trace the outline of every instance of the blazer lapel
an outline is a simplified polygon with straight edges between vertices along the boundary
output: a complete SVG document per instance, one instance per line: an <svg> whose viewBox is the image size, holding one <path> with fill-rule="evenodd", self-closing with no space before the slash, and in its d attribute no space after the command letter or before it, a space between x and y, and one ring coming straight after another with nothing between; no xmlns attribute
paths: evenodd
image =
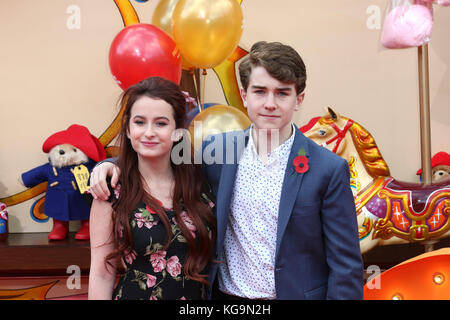
<svg viewBox="0 0 450 320"><path fill-rule="evenodd" d="M277 260L280 244L288 222L290 218L294 204L296 200L303 179L304 173L300 173L296 172L293 163L294 159L298 156L298 153L301 148L304 148L307 157L309 157L307 138L302 134L298 128L294 125L296 133L287 164L284 177L280 200L278 220L277 231L277 238L275 258Z"/></svg>
<svg viewBox="0 0 450 320"><path fill-rule="evenodd" d="M217 224L218 236L217 240L219 256L222 251L223 243L230 210L230 204L235 182L239 161L248 142L249 134L249 127L244 132L245 143L243 144L233 140L233 150L226 150L226 152L234 152L233 160L234 159L233 163L224 163L222 166L218 190L217 209ZM224 156L224 161L226 161L226 156ZM236 139L240 139L239 135Z"/></svg>

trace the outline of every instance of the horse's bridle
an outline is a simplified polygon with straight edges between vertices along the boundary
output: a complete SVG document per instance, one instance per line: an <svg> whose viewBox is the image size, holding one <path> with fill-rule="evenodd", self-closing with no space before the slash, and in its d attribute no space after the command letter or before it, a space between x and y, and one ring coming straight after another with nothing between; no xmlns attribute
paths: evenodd
<svg viewBox="0 0 450 320"><path fill-rule="evenodd" d="M337 135L332 138L324 143L324 146L328 145L334 141L337 140L335 145L333 149L333 153L337 153L336 152L339 146L346 134L349 128L353 125L353 121L349 118L346 124L342 130L333 122L329 125L336 131Z"/></svg>

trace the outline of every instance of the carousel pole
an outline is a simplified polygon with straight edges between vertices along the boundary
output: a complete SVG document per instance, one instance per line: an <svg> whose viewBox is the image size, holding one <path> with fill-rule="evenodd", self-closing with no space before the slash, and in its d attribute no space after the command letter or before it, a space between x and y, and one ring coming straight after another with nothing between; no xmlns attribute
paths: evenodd
<svg viewBox="0 0 450 320"><path fill-rule="evenodd" d="M421 154L422 180L425 185L431 184L432 180L431 155L431 139L430 116L429 80L428 46L426 43L425 45L418 47L418 60L419 82L420 115ZM435 240L428 240L423 242L425 248L425 252L433 251L433 245L438 242Z"/></svg>
<svg viewBox="0 0 450 320"><path fill-rule="evenodd" d="M431 140L430 117L429 81L428 47L426 43L425 45L418 47L418 57L419 79L420 116L421 147L422 182L425 184L431 184L432 180L431 159Z"/></svg>

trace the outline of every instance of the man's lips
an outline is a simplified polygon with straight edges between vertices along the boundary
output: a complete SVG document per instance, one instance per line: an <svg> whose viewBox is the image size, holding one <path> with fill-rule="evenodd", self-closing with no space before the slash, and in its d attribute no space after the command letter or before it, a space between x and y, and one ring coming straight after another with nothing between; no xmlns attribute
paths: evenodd
<svg viewBox="0 0 450 320"><path fill-rule="evenodd" d="M260 114L260 116L268 118L280 118L280 116L276 115L270 115Z"/></svg>

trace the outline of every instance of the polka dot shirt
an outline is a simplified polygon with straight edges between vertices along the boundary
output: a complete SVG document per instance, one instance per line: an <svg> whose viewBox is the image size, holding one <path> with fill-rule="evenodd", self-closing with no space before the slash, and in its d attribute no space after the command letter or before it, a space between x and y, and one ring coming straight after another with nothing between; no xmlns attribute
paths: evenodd
<svg viewBox="0 0 450 320"><path fill-rule="evenodd" d="M272 299L276 298L274 274L275 257L278 215L282 186L288 159L295 136L295 129L293 125L293 133L291 137L267 155L265 162L258 156L252 135L251 133L237 170L234 188L231 200L230 213L225 235L223 255L218 258L226 263L219 264L219 289L227 294L254 299L261 298Z"/></svg>

